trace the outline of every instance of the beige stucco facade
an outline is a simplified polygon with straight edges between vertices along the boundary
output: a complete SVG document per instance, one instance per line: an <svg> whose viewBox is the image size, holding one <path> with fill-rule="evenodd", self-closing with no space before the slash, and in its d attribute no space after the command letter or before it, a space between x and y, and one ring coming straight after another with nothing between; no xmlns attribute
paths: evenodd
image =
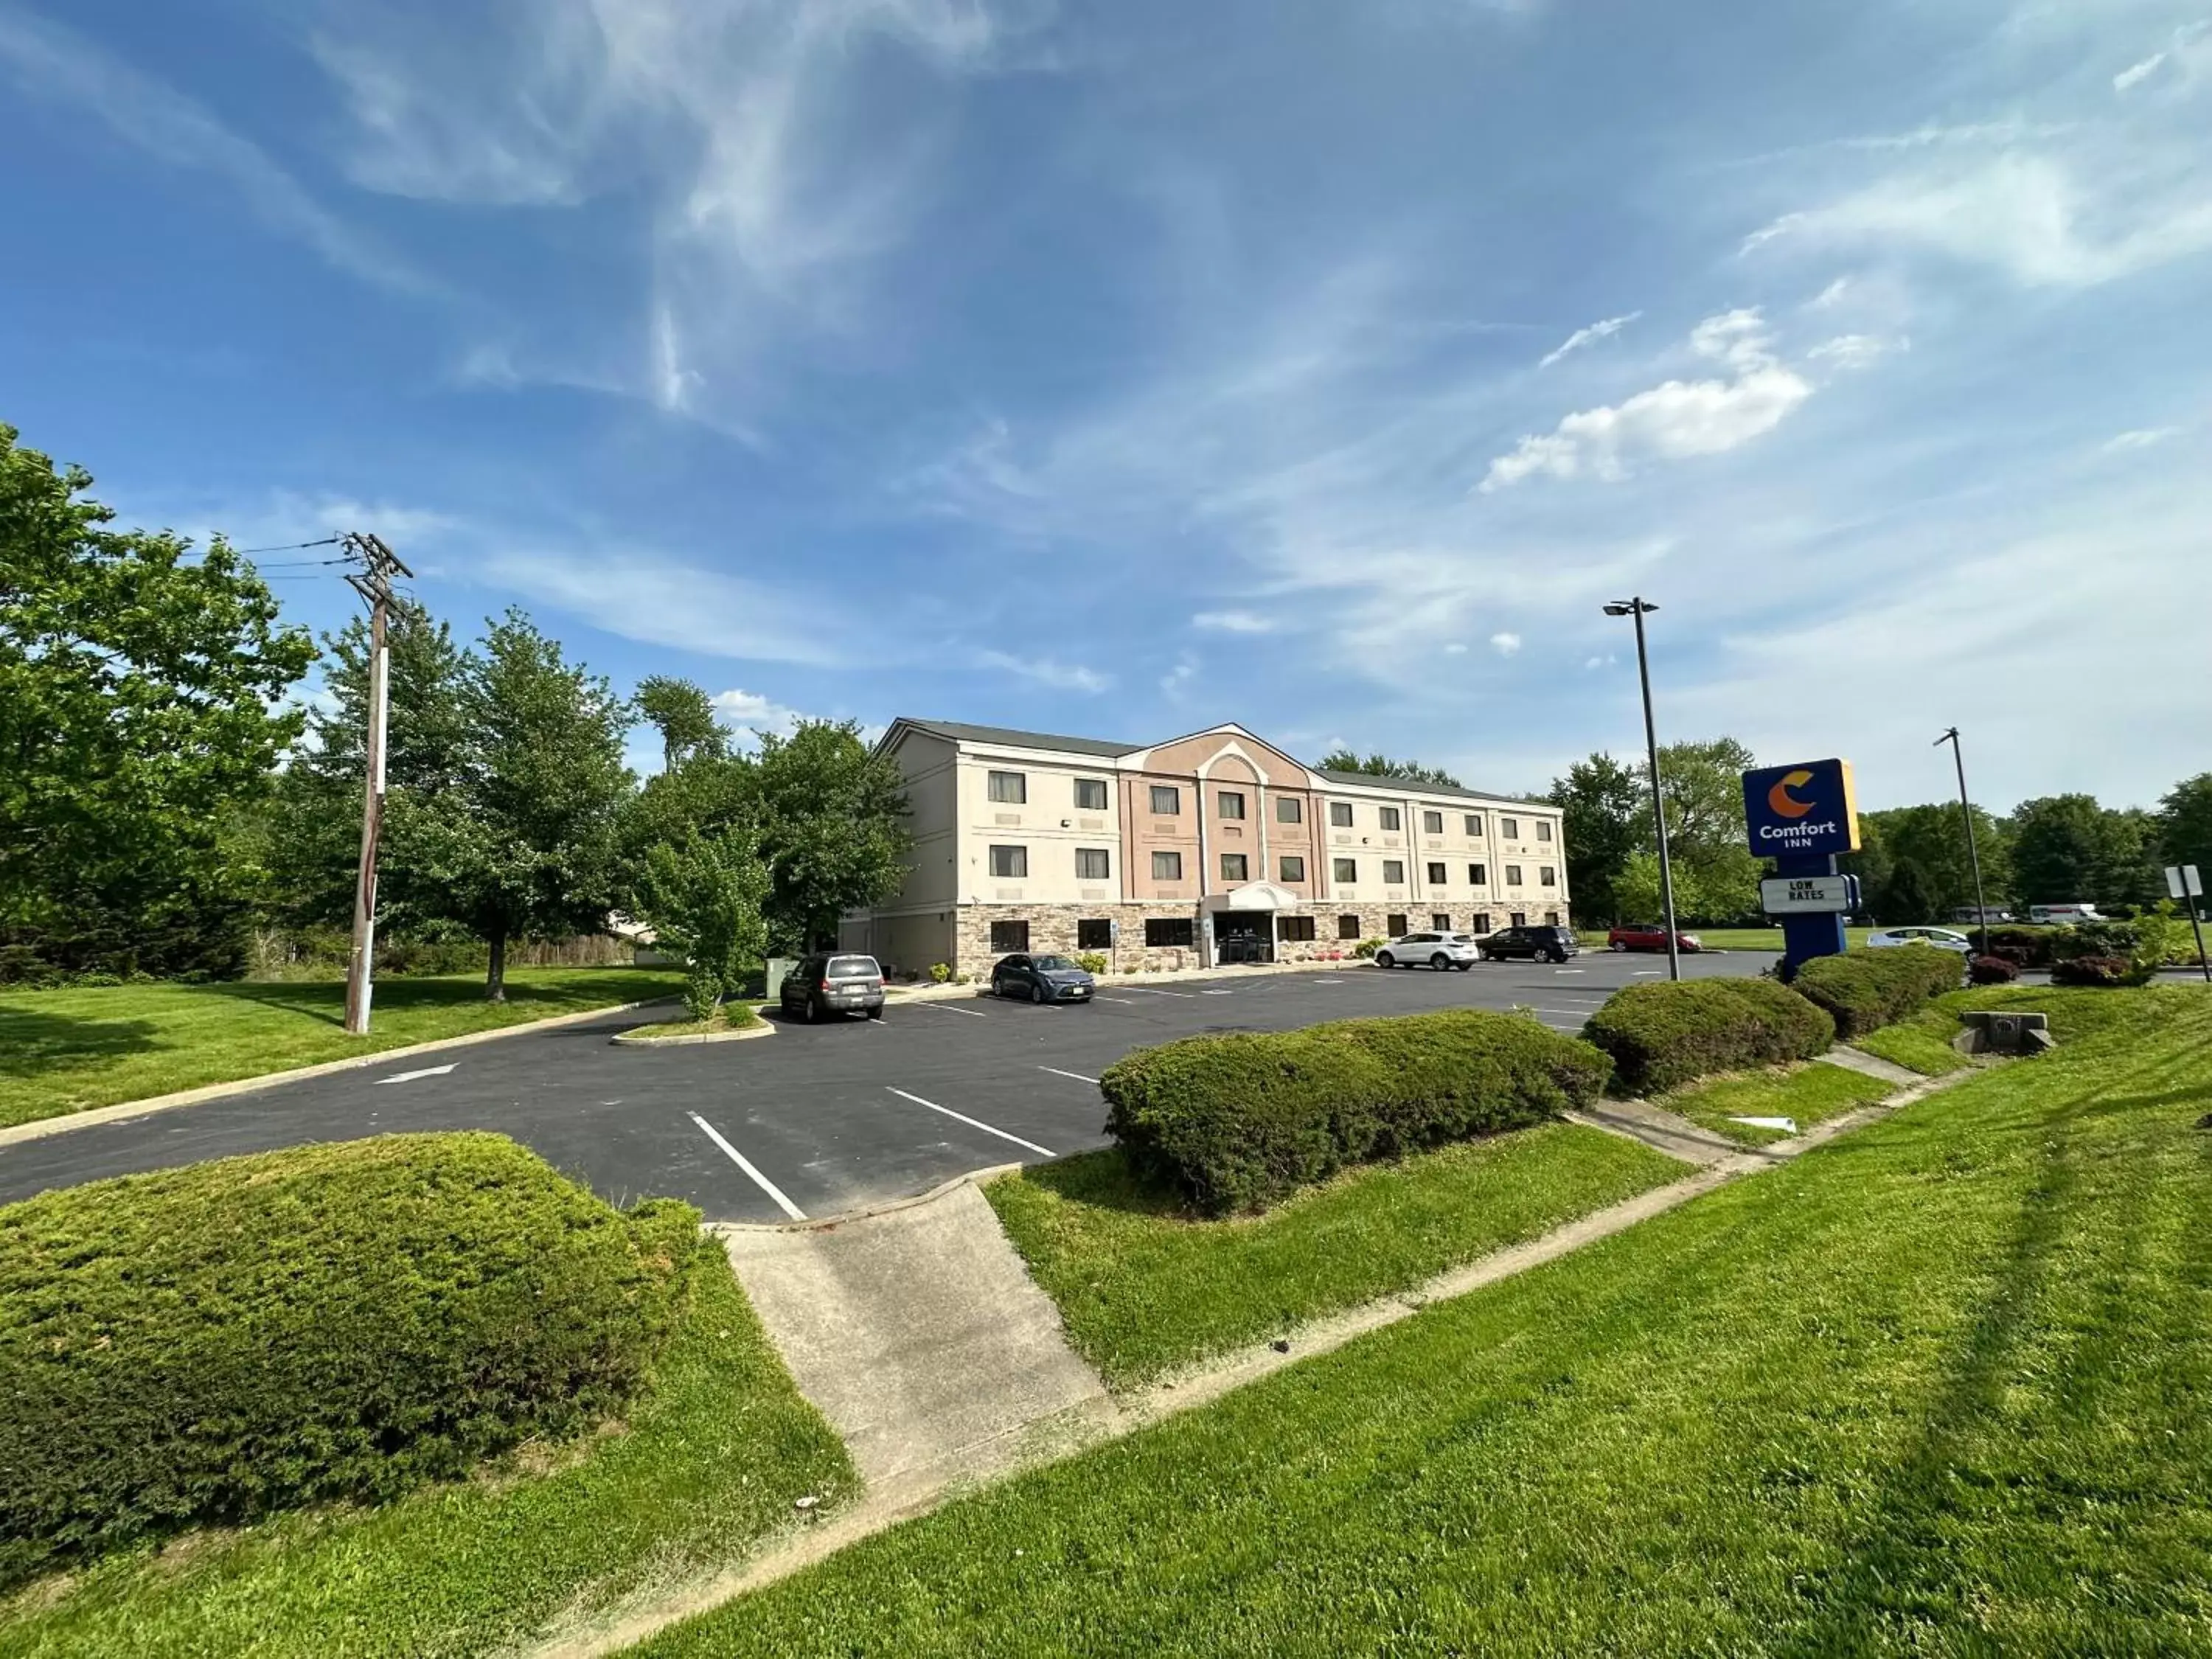
<svg viewBox="0 0 2212 1659"><path fill-rule="evenodd" d="M1483 933L1516 923L1570 920L1559 808L1419 782L1312 769L1241 726L1228 724L1147 747L901 719L881 741L906 775L914 840L909 879L894 900L843 921L842 946L872 951L896 971L925 975L935 963L972 975L1012 950L1105 955L1115 970L1206 965L1259 947L1277 960L1326 959L1349 952L1358 940L1435 927Z"/></svg>

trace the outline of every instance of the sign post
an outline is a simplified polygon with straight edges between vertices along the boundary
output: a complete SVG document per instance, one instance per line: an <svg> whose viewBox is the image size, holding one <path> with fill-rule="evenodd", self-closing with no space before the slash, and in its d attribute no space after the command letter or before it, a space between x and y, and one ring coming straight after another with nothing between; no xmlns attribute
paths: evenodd
<svg viewBox="0 0 2212 1659"><path fill-rule="evenodd" d="M1753 853L1775 860L1776 879L1762 882L1762 907L1780 918L1784 937L1783 971L1786 979L1814 957L1842 953L1848 944L1844 918L1858 901L1856 879L1838 874L1835 858L1861 847L1852 771L1849 761L1835 758L1754 769L1743 775L1747 842Z"/></svg>
<svg viewBox="0 0 2212 1659"><path fill-rule="evenodd" d="M2189 865L2166 867L2165 872L2170 895L2184 902L2188 911L2199 954L2200 968L2207 982L2212 984L2212 958L2208 958L2203 933L2197 901L2203 896L2203 889L2198 866Z"/></svg>

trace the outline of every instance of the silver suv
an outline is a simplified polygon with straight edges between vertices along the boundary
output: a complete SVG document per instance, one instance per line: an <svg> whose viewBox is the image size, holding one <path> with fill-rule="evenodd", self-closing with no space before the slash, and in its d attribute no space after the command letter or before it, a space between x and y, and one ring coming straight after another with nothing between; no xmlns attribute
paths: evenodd
<svg viewBox="0 0 2212 1659"><path fill-rule="evenodd" d="M1378 949L1373 960L1379 968L1425 964L1436 970L1455 969L1467 972L1480 957L1480 949L1473 935L1461 933L1428 932L1409 933Z"/></svg>
<svg viewBox="0 0 2212 1659"><path fill-rule="evenodd" d="M810 1024L832 1014L865 1013L871 1018L882 1018L884 1002L884 987L880 967L872 956L849 954L813 955L802 959L783 980L780 992L780 1011L787 1017L793 1014Z"/></svg>

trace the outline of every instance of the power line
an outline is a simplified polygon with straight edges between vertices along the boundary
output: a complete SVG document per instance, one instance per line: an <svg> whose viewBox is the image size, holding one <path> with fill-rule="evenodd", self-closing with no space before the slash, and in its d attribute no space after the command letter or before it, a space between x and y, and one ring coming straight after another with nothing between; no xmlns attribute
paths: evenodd
<svg viewBox="0 0 2212 1659"><path fill-rule="evenodd" d="M286 550L299 550L314 547L339 544L346 539L343 536L334 535L327 538L295 544L251 549L233 549L234 553L246 555Z"/></svg>

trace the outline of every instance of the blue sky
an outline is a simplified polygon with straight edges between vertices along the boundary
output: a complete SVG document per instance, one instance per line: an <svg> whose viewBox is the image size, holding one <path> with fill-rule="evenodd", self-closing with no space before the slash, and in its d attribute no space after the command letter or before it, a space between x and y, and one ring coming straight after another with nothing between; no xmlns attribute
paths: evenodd
<svg viewBox="0 0 2212 1659"><path fill-rule="evenodd" d="M417 568L421 597L461 627L518 603L623 688L653 671L698 678L742 721L913 714L1145 740L1236 719L1310 757L1338 740L1444 763L1481 787L1538 787L1580 753L1639 744L1632 641L1601 601L1650 594L1663 735L1738 734L1769 761L1849 754L1871 805L1940 798L1950 785L1936 731L1965 727L1978 794L1996 804L2071 787L2142 804L2212 757L2212 18L2203 0L1739 5L1454 0L943 0L70 1L0 0L0 109L10 327L0 332L0 413L34 446L90 465L127 519L260 545L374 528ZM301 620L331 626L350 595L313 573L280 589Z"/></svg>

